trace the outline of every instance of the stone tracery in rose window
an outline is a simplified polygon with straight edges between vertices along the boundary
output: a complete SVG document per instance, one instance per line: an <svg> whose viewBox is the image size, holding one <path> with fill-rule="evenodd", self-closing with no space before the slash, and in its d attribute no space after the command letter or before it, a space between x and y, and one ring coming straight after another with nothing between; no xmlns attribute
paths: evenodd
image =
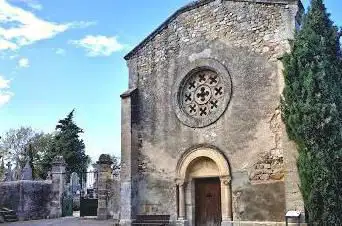
<svg viewBox="0 0 342 226"><path fill-rule="evenodd" d="M183 110L189 115L196 118L203 118L209 116L213 113L218 110L220 105L223 104L224 89L224 85L217 73L211 70L202 70L191 75L185 82L182 88L182 106Z"/></svg>

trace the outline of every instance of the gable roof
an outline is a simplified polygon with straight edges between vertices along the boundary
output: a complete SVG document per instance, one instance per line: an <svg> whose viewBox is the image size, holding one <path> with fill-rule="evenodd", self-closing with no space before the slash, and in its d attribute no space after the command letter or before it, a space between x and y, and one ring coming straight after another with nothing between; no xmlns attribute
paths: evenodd
<svg viewBox="0 0 342 226"><path fill-rule="evenodd" d="M156 29L150 34L132 50L126 55L124 57L125 60L129 60L136 52L142 48L150 41L162 31L174 20L181 14L185 12L189 11L193 9L198 8L209 3L218 0L197 0L195 1L190 3L184 6L179 9L169 17ZM248 2L261 3L276 4L281 4L298 3L300 8L304 8L300 0L220 0L223 1L227 1Z"/></svg>

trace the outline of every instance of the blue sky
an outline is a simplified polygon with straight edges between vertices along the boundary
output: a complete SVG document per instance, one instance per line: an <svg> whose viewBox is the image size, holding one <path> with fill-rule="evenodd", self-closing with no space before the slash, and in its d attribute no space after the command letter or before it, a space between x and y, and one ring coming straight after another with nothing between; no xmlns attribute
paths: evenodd
<svg viewBox="0 0 342 226"><path fill-rule="evenodd" d="M83 136L86 144L86 151L95 161L100 153L120 154L120 116L121 108L119 95L127 89L128 75L126 64L123 56L151 32L178 8L189 2L189 0L99 0L95 1L87 0L0 0L0 134L11 128L17 128L21 126L30 126L35 129L52 133L58 120L64 117L74 108L76 109L76 122L85 132ZM342 26L342 3L337 0L325 0L327 7L337 25ZM308 4L307 0L303 4Z"/></svg>

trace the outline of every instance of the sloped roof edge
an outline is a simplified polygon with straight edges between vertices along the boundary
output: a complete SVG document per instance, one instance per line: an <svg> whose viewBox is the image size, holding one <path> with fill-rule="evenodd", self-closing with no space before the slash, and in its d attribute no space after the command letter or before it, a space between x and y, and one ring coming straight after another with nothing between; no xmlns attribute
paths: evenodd
<svg viewBox="0 0 342 226"><path fill-rule="evenodd" d="M156 35L166 28L170 22L171 22L181 14L183 13L199 7L214 1L216 0L198 0L200 1L195 1L188 4L184 6L179 9L165 20L164 22L141 42L123 58L126 60L128 60L131 56L148 42L153 39Z"/></svg>
<svg viewBox="0 0 342 226"><path fill-rule="evenodd" d="M216 0L197 0L186 5L177 10L177 11L170 16L158 27L144 39L134 48L127 54L124 57L125 60L129 60L133 55L147 43L150 41L157 35L166 28L167 28L169 24L181 14L183 13L202 6L214 1L218 1ZM304 8L300 0L220 0L223 1L228 1L247 2L262 3L277 4L281 4L298 3L300 8Z"/></svg>

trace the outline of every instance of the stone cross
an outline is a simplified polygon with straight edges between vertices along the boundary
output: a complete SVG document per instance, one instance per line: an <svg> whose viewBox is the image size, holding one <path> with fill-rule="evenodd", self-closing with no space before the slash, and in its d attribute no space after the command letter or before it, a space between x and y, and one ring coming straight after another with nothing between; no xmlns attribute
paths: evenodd
<svg viewBox="0 0 342 226"><path fill-rule="evenodd" d="M51 171L48 171L47 174L46 180L51 180L52 178Z"/></svg>
<svg viewBox="0 0 342 226"><path fill-rule="evenodd" d="M11 169L12 164L9 162L8 161L6 165L9 170Z"/></svg>

